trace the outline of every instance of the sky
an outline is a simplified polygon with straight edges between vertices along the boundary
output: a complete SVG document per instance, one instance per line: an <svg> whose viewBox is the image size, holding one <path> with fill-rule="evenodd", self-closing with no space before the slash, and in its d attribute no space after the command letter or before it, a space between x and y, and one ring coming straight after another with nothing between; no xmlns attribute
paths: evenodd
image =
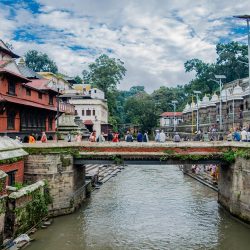
<svg viewBox="0 0 250 250"><path fill-rule="evenodd" d="M247 35L246 22L233 18L233 15L250 14L250 0L244 0L130 0L8 0L0 0L0 39L11 44L18 55L22 56L31 48L48 54L50 58L56 62L60 72L70 76L81 75L82 70L87 69L88 64L104 53L111 57L118 58L124 62L127 72L119 87L121 89L128 89L132 86L139 85L145 86L146 91L151 92L161 86L171 87L186 84L194 77L194 73L185 73L184 63L193 58L198 58L207 62L212 62L216 60L215 46L219 42L239 41L243 43L247 43Z"/></svg>

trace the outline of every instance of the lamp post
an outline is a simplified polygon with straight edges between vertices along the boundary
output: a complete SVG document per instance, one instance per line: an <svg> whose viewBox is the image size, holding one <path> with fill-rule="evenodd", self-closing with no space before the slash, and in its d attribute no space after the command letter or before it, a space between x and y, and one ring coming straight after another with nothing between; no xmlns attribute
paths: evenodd
<svg viewBox="0 0 250 250"><path fill-rule="evenodd" d="M218 81L214 81L217 82L219 84L220 88L220 109L219 107L220 119L219 121L220 125L220 131L222 131L222 93L221 95L222 91L222 79L224 79L227 77L224 75L215 75L215 78L220 80Z"/></svg>
<svg viewBox="0 0 250 250"><path fill-rule="evenodd" d="M196 124L196 128L198 134L199 128L199 117L198 102L198 95L201 94L201 91L194 91L194 94L196 94L197 106L197 111Z"/></svg>
<svg viewBox="0 0 250 250"><path fill-rule="evenodd" d="M175 124L176 116L176 104L179 102L175 100L174 100L169 104L173 105L174 109L174 132L176 132L176 122Z"/></svg>
<svg viewBox="0 0 250 250"><path fill-rule="evenodd" d="M248 64L249 74L248 73L249 80L248 78L249 82L249 92L250 90L250 34L249 25L250 19L250 15L238 15L233 17L237 18L242 19L247 21L247 25L248 41Z"/></svg>

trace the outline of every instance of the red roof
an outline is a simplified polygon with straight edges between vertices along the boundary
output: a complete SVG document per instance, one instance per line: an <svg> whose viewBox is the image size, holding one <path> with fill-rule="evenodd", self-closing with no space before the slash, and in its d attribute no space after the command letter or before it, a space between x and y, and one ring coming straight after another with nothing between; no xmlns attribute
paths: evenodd
<svg viewBox="0 0 250 250"><path fill-rule="evenodd" d="M171 117L178 116L182 116L183 113L181 112L165 112L163 113L159 116L164 117Z"/></svg>
<svg viewBox="0 0 250 250"><path fill-rule="evenodd" d="M4 73L11 76L16 78L20 80L24 83L30 82L30 80L26 78L19 74L16 74L15 72L8 70L4 68L0 68L0 73Z"/></svg>
<svg viewBox="0 0 250 250"><path fill-rule="evenodd" d="M57 91L53 89L48 87L48 84L49 80L47 79L41 78L43 79L32 79L31 82L27 83L26 86L36 89L41 90L48 90L53 91L57 93Z"/></svg>
<svg viewBox="0 0 250 250"><path fill-rule="evenodd" d="M93 125L93 122L90 120L85 120L84 123L84 125Z"/></svg>
<svg viewBox="0 0 250 250"><path fill-rule="evenodd" d="M44 109L55 111L57 111L57 109L55 107L34 102L26 100L21 99L13 96L9 96L1 95L0 98L0 102L7 102L14 103L22 105L34 107Z"/></svg>

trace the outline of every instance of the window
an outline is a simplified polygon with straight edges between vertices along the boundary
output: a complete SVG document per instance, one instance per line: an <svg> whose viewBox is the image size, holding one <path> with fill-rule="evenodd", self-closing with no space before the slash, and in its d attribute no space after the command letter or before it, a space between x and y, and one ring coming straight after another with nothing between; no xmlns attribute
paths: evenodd
<svg viewBox="0 0 250 250"><path fill-rule="evenodd" d="M82 111L82 116L84 116L85 115L84 108Z"/></svg>
<svg viewBox="0 0 250 250"><path fill-rule="evenodd" d="M16 85L15 82L11 81L9 81L8 84L8 94L13 95L15 95L15 89Z"/></svg>
<svg viewBox="0 0 250 250"><path fill-rule="evenodd" d="M53 95L50 94L49 97L49 104L52 105L53 105Z"/></svg>
<svg viewBox="0 0 250 250"><path fill-rule="evenodd" d="M78 115L78 111L76 109L75 111L75 115Z"/></svg>
<svg viewBox="0 0 250 250"><path fill-rule="evenodd" d="M27 96L31 96L31 90L30 89L26 89L26 94Z"/></svg>
<svg viewBox="0 0 250 250"><path fill-rule="evenodd" d="M53 119L54 118L50 117L48 119L48 129L49 131L53 130Z"/></svg>
<svg viewBox="0 0 250 250"><path fill-rule="evenodd" d="M94 89L94 93L97 93L96 89L95 91Z"/></svg>
<svg viewBox="0 0 250 250"><path fill-rule="evenodd" d="M94 117L95 115L95 111L94 109L92 114L93 114Z"/></svg>
<svg viewBox="0 0 250 250"><path fill-rule="evenodd" d="M42 95L43 97L42 93L38 92L38 98L41 99L42 99Z"/></svg>
<svg viewBox="0 0 250 250"><path fill-rule="evenodd" d="M15 118L16 114L13 112L8 112L7 115L7 129L10 130L14 130L15 128Z"/></svg>
<svg viewBox="0 0 250 250"><path fill-rule="evenodd" d="M86 110L86 114L87 116L91 116L91 110Z"/></svg>
<svg viewBox="0 0 250 250"><path fill-rule="evenodd" d="M248 101L246 101L245 104L245 109L248 110Z"/></svg>
<svg viewBox="0 0 250 250"><path fill-rule="evenodd" d="M8 186L14 186L15 184L15 175L17 171L18 170L14 170L14 171L7 172L8 178Z"/></svg>

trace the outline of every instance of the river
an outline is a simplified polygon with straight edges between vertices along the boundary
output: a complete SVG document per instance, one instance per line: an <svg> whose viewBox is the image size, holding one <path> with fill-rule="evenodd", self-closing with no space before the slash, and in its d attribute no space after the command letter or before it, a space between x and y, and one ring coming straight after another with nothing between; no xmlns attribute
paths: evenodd
<svg viewBox="0 0 250 250"><path fill-rule="evenodd" d="M175 250L200 249L245 250L250 249L250 229L232 218L229 214L219 207L217 200L217 193L193 179L182 174L178 167L166 165L136 166L126 166L123 171L92 193L92 197L88 200L82 208L73 214L56 218L51 226L34 234L35 241L26 249L31 250L84 250L135 249L166 249Z"/></svg>

